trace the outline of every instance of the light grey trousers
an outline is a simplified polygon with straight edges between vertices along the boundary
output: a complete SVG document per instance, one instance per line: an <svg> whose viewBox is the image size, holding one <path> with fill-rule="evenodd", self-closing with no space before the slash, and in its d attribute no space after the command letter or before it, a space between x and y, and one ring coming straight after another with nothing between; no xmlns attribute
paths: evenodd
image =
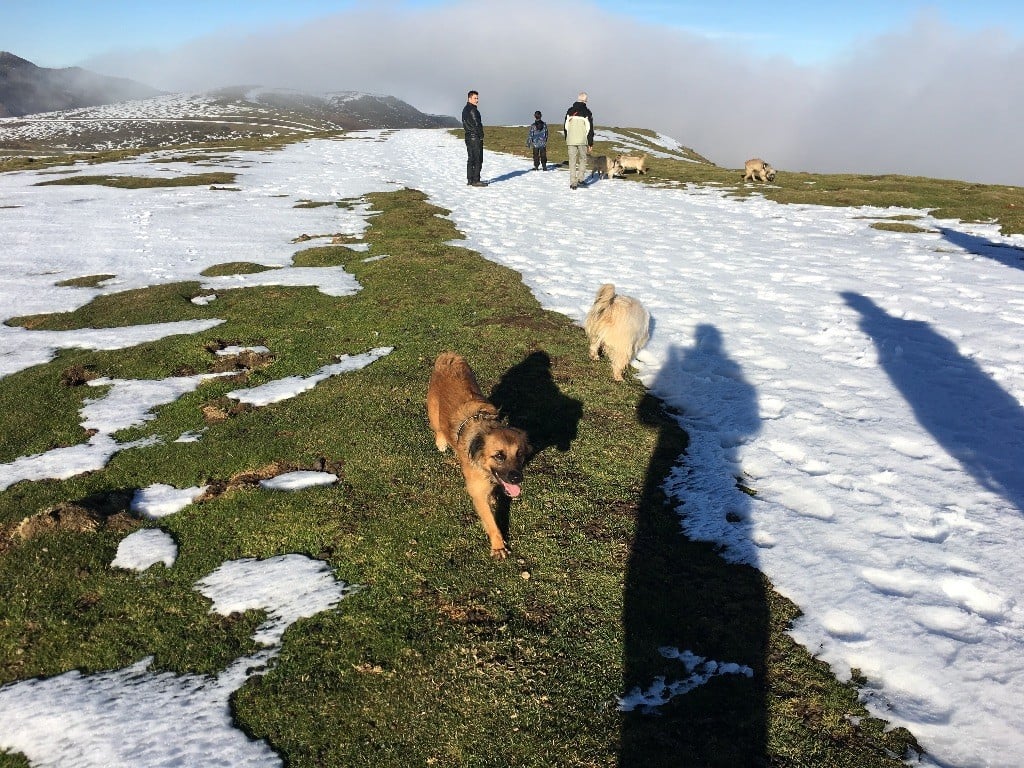
<svg viewBox="0 0 1024 768"><path fill-rule="evenodd" d="M569 168L570 186L577 186L583 181L587 173L587 146L585 145L567 145L569 162Z"/></svg>

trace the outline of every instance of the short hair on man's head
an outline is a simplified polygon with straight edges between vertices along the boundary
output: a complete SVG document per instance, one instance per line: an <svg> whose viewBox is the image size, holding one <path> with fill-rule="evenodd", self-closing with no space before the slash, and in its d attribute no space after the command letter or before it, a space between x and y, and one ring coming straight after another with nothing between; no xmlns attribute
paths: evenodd
<svg viewBox="0 0 1024 768"><path fill-rule="evenodd" d="M581 91L578 95L578 101L586 103L588 97L587 93Z"/></svg>
<svg viewBox="0 0 1024 768"><path fill-rule="evenodd" d="M471 97L475 95L479 95L477 91L475 90L469 90L467 94L467 98Z"/></svg>

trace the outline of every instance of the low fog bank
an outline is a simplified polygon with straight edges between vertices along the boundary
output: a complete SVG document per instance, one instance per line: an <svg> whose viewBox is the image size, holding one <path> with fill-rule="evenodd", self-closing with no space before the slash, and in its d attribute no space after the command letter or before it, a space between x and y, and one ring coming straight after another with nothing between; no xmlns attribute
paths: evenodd
<svg viewBox="0 0 1024 768"><path fill-rule="evenodd" d="M500 0L483 5L467 2L420 9L387 5L362 6L308 23L276 28L258 35L230 34L201 38L173 51L140 51L112 54L82 63L94 71L131 78L168 91L204 91L228 85L255 84L314 92L354 90L395 96L430 114L459 115L469 88L478 89L484 124L528 124L536 108L557 125L579 90L587 90L598 124L649 128L663 132L724 167L739 168L747 157L762 156L781 169L821 172L897 173L1024 186L1024 158L1018 140L1024 109L1024 42L996 29L967 32L955 29L937 14L922 14L908 26L862 43L825 66L808 68L784 57L768 58L748 54L737 44L625 19L586 3L547 5Z"/></svg>

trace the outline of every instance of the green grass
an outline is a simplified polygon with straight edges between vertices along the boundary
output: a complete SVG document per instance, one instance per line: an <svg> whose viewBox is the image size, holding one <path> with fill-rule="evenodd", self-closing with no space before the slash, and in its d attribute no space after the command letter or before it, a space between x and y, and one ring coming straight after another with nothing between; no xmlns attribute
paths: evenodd
<svg viewBox="0 0 1024 768"><path fill-rule="evenodd" d="M255 274L276 268L250 262L225 262L202 270L200 274L205 277L210 277L247 274Z"/></svg>
<svg viewBox="0 0 1024 768"><path fill-rule="evenodd" d="M37 183L36 186L68 185L99 185L125 189L155 188L210 185L230 183L235 181L237 174L225 172L210 172L168 178L121 176L83 175L66 177Z"/></svg>
<svg viewBox="0 0 1024 768"><path fill-rule="evenodd" d="M60 287L97 287L105 281L116 277L116 275L110 274L102 274L98 275L84 276L61 281L54 284Z"/></svg>
<svg viewBox="0 0 1024 768"><path fill-rule="evenodd" d="M364 586L334 610L300 622L286 633L281 655L267 675L251 679L232 699L238 727L269 742L291 766L835 766L896 768L914 737L866 714L854 683L843 684L785 632L799 612L754 568L726 564L709 545L686 540L660 483L688 445L678 422L635 381L613 383L606 363L591 363L581 328L539 306L516 274L452 243L462 235L418 190L367 196L375 212L366 234L368 253L333 245L298 250L297 264L346 266L363 288L353 296L332 299L309 287L223 290L214 306L194 306L195 282L102 296L74 312L12 320L31 328L69 328L219 317L226 323L206 333L168 338L118 351L65 350L52 362L0 379L0 462L87 439L77 420L89 377L152 378L217 369L213 348L229 343L267 345L274 357L231 380L216 379L160 410L157 418L118 437L158 436L159 444L118 453L104 469L64 481L18 482L0 496L0 684L59 673L120 668L152 654L158 669L211 674L250 651L258 614L218 617L192 584L227 560L298 552L327 561L340 579ZM446 348L466 355L484 388L538 448L510 517L511 559L493 562L453 460L435 450L422 405L432 360ZM180 545L177 563L135 574L109 568L120 539L145 524L128 512L133 490L159 482L185 487L209 484L218 492L160 523ZM664 675L670 681L686 676L681 664L657 653L663 645L754 668L754 677L723 676L663 706L660 716L618 712L615 697ZM387 345L395 351L362 370L332 378L299 397L262 408L241 407L225 394L244 385L313 372L342 355ZM246 473L325 465L340 476L337 485L275 495L236 480ZM653 159L651 175L615 183L719 183L747 195L735 171ZM520 129L488 129L487 147L525 153ZM182 432L204 430L200 442L173 443ZM259 266L227 263L210 272L229 273ZM25 765L19 756L0 755L0 766ZM781 194L798 188L780 171ZM559 162L557 136L549 154Z"/></svg>
<svg viewBox="0 0 1024 768"><path fill-rule="evenodd" d="M893 221L881 221L872 223L870 227L877 230L905 233L921 233L931 231L931 230L910 223Z"/></svg>

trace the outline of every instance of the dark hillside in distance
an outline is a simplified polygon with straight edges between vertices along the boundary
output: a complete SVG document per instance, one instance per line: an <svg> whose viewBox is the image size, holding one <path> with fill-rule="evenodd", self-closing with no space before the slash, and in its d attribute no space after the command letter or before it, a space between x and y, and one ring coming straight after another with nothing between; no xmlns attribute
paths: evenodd
<svg viewBox="0 0 1024 768"><path fill-rule="evenodd" d="M5 51L0 51L0 117L10 117L100 105L153 97L162 93L156 89L127 79L103 76L77 67L57 69L43 68Z"/></svg>
<svg viewBox="0 0 1024 768"><path fill-rule="evenodd" d="M461 126L461 121L451 116L426 114L396 97L375 95L354 91L341 91L315 95L292 90L237 86L216 91L208 95L219 98L251 103L298 115L315 118L337 128L350 129L447 128Z"/></svg>

